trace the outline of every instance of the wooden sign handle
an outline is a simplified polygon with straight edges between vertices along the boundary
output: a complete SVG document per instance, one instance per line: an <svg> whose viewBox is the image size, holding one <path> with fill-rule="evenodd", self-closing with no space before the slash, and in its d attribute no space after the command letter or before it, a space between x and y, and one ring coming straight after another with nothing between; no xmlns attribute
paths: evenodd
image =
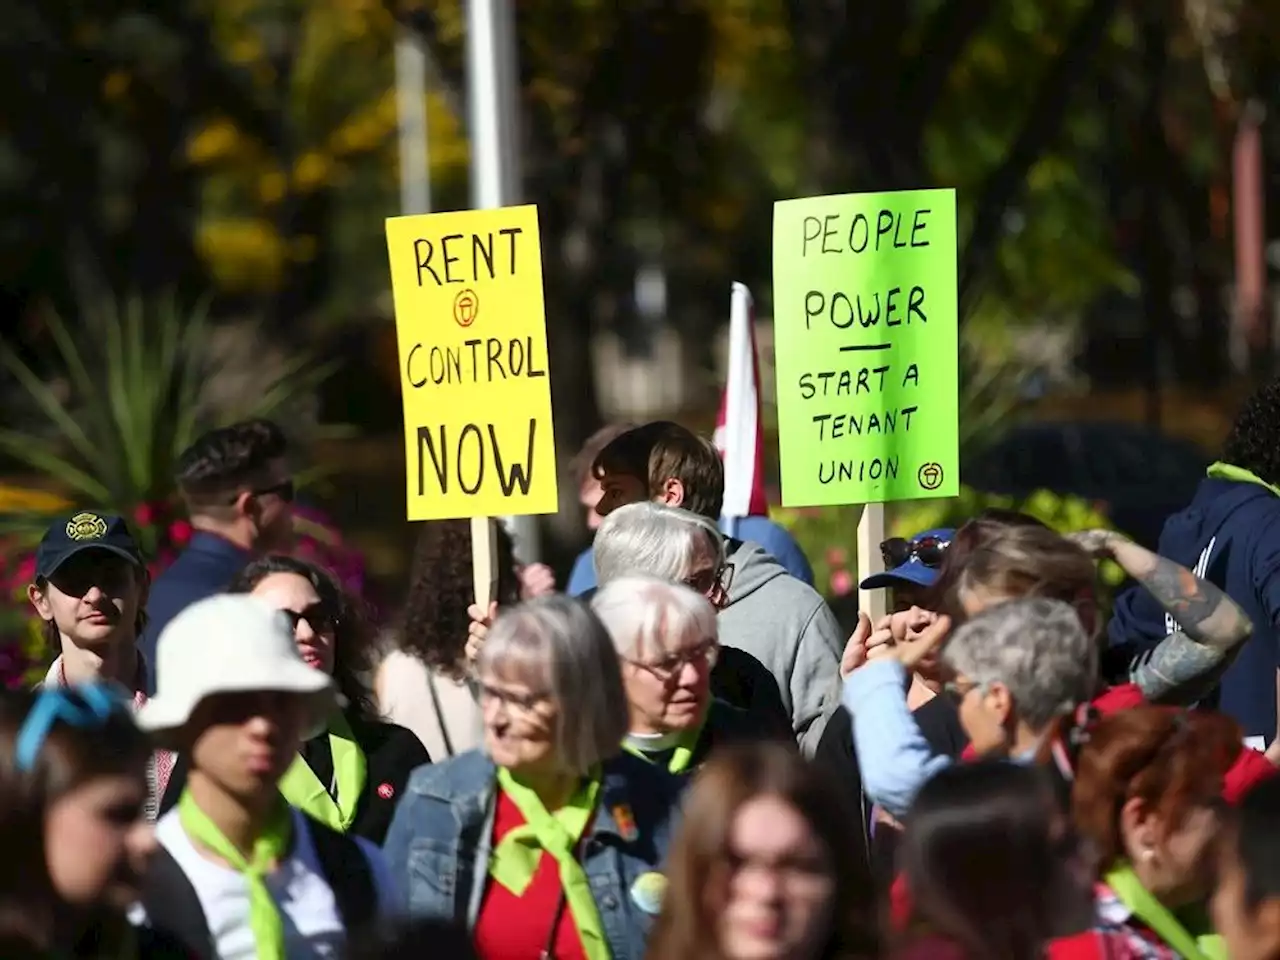
<svg viewBox="0 0 1280 960"><path fill-rule="evenodd" d="M491 603L496 599L498 579L497 556L497 534L496 521L487 517L474 517L470 519L471 529L471 538L473 579L475 602L483 611L487 611Z"/></svg>
<svg viewBox="0 0 1280 960"><path fill-rule="evenodd" d="M884 564L879 545L885 540L885 518L884 503L865 504L857 529L857 572L859 585L867 577L884 571ZM870 617L874 625L887 613L887 589L862 590L859 586L859 609Z"/></svg>

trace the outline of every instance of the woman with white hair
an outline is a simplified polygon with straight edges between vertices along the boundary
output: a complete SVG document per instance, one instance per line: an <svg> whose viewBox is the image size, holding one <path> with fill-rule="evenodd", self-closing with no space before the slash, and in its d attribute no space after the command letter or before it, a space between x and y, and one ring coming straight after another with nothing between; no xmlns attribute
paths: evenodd
<svg viewBox="0 0 1280 960"><path fill-rule="evenodd" d="M715 611L706 597L685 586L648 577L623 577L611 581L593 597L592 608L611 635L620 660L630 719L623 749L678 776L693 772L707 759L714 747L730 742L768 737L770 731L750 714L712 696L710 680L719 649Z"/></svg>
<svg viewBox="0 0 1280 960"><path fill-rule="evenodd" d="M384 847L409 915L466 923L482 960L513 957L584 957L588 960L641 960L649 925L660 909L661 876L656 872L665 854L680 783L669 774L618 749L628 727L628 708L614 646L600 621L582 602L550 595L501 612L487 635L475 667L484 727L484 747L415 771L394 817Z"/></svg>
<svg viewBox="0 0 1280 960"><path fill-rule="evenodd" d="M594 542L594 562L601 591L619 578L641 576L684 585L708 600L713 615L726 605L734 568L727 561L724 538L713 522L689 511L647 500L615 508L602 522ZM776 674L750 653L736 646L732 637L725 637L710 677L713 696L750 713L762 727L778 732L793 730L792 712L783 698L783 691L790 693L790 678Z"/></svg>

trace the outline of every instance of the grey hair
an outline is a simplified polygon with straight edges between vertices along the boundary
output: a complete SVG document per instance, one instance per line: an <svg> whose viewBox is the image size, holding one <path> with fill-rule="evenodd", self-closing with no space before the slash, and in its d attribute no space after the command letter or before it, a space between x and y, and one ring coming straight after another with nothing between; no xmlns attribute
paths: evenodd
<svg viewBox="0 0 1280 960"><path fill-rule="evenodd" d="M629 715L618 658L609 634L599 619L583 602L561 595L548 595L510 607L499 615L486 638L478 658L477 672L522 678L538 672L559 709L553 741L556 754L567 769L583 775L599 762L616 754L629 726Z"/></svg>
<svg viewBox="0 0 1280 960"><path fill-rule="evenodd" d="M688 575L695 560L702 551L710 551L717 568L725 563L724 537L712 521L686 510L650 501L642 501L617 508L603 520L596 534L593 547L594 563L598 583L602 586L620 577L641 574L668 581L676 581Z"/></svg>
<svg viewBox="0 0 1280 960"><path fill-rule="evenodd" d="M619 656L643 659L655 651L669 650L718 636L716 611L706 597L684 585L641 576L628 576L614 580L598 591L592 601L592 608L610 633Z"/></svg>
<svg viewBox="0 0 1280 960"><path fill-rule="evenodd" d="M1097 645L1085 632L1075 608L1061 601L1040 597L1009 600L980 613L955 630L943 650L943 660L957 672L981 687L998 681L1005 686L1016 703L1019 716L1037 733L1043 731L1054 719L1088 700L1095 691L1098 663Z"/></svg>

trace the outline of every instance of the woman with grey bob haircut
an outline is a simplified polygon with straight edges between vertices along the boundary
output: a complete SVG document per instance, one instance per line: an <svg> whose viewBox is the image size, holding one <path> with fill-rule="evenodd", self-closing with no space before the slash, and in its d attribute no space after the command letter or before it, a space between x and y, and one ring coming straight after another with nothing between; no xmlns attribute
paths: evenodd
<svg viewBox="0 0 1280 960"><path fill-rule="evenodd" d="M725 539L712 521L688 511L648 500L616 508L603 520L594 540L593 550L597 579L601 589L622 577L642 576L684 585L706 598L717 613L727 607L734 568L727 560ZM724 643L711 677L712 692L717 698L748 712L771 731L786 731L792 728L792 718L781 695L785 678L770 671L760 659L737 646L734 636L720 638Z"/></svg>
<svg viewBox="0 0 1280 960"><path fill-rule="evenodd" d="M711 696L711 672L719 653L716 614L708 599L683 585L639 576L614 579L596 594L591 604L611 634L620 659L631 723L622 748L679 776L696 770L718 745L736 741L766 738L771 732L748 713Z"/></svg>
<svg viewBox="0 0 1280 960"><path fill-rule="evenodd" d="M1096 644L1085 632L1075 608L1061 601L1044 598L1025 598L1006 602L981 613L958 628L949 639L942 655L957 677L948 687L959 700L960 720L978 753L1006 752L1012 755L1029 755L1038 748L1052 722L1090 699L1097 687L1098 653Z"/></svg>
<svg viewBox="0 0 1280 960"><path fill-rule="evenodd" d="M666 851L680 785L674 777L619 749L629 722L617 653L601 621L581 602L556 594L523 603L501 613L486 637L474 674L484 725L484 747L415 770L396 812L384 848L407 914L467 924L480 956L609 956L616 960L641 960L650 923L662 905L644 894L647 875L658 872ZM556 904L543 899L549 883L560 887Z"/></svg>
<svg viewBox="0 0 1280 960"><path fill-rule="evenodd" d="M717 609L727 602L732 569L727 563L723 536L713 522L689 511L649 501L643 501L616 508L602 522L592 547L598 583L603 586L619 577L640 574L670 581L679 581L707 597Z"/></svg>

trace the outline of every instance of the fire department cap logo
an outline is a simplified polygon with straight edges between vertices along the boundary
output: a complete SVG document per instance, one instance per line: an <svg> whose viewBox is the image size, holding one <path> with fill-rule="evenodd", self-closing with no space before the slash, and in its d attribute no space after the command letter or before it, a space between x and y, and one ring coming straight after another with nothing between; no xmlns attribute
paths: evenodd
<svg viewBox="0 0 1280 960"><path fill-rule="evenodd" d="M66 526L66 535L71 539L77 542L82 542L102 539L107 533L108 529L106 521L96 514L88 512L82 512L71 517Z"/></svg>

